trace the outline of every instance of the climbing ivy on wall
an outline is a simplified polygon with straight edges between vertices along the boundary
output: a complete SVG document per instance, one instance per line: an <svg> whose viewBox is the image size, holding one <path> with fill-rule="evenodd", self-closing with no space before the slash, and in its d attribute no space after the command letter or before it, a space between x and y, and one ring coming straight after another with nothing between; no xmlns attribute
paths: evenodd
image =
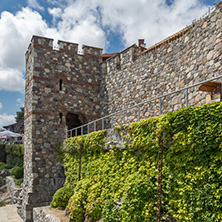
<svg viewBox="0 0 222 222"><path fill-rule="evenodd" d="M221 165L222 155L222 105L220 102L200 107L181 109L176 112L166 114L160 123L165 135L172 135L164 141L170 144L165 144L165 149L163 153L164 157L164 166L163 170L164 185L163 190L164 194L163 199L167 202L166 207L166 212L169 212L173 217L179 221L222 221L222 169Z"/></svg>
<svg viewBox="0 0 222 222"><path fill-rule="evenodd" d="M70 217L75 221L83 221L84 217L91 221L95 221L103 218L103 222L124 221L156 221L158 208L157 199L157 191L158 165L159 161L158 156L160 141L163 148L162 162L161 201L161 221L222 221L222 169L221 165L222 157L222 103L214 103L198 107L189 107L157 117L130 124L128 127L123 126L116 129L125 139L124 147L120 148L116 145L109 145L106 136L106 131L100 131L85 135L67 139L64 149L64 163L66 175L65 187L58 191L54 196L51 206L65 208L69 211ZM60 199L62 191L64 198Z"/></svg>

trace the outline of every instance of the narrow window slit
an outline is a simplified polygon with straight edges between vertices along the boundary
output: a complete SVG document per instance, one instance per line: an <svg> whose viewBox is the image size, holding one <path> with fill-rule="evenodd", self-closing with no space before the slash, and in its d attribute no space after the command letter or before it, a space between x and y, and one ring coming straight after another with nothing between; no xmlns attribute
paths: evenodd
<svg viewBox="0 0 222 222"><path fill-rule="evenodd" d="M59 89L61 92L63 87L63 83L62 79L60 79L59 84Z"/></svg>
<svg viewBox="0 0 222 222"><path fill-rule="evenodd" d="M62 124L62 117L63 119L62 113L60 113L60 124Z"/></svg>

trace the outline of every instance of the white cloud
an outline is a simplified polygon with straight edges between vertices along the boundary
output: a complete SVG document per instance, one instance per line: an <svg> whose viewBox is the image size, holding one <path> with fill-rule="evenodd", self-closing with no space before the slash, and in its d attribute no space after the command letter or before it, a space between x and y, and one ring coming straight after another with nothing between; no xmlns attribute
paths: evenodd
<svg viewBox="0 0 222 222"><path fill-rule="evenodd" d="M105 32L101 26L100 21L100 17L96 9L98 1L96 0L92 1L88 1L82 0L84 1L78 1L74 2L70 1L70 5L64 8L56 8L48 9L49 13L53 16L53 20L56 25L56 32L60 34L60 38L73 42L91 45L99 47L105 47L106 37ZM56 24L57 18L59 20Z"/></svg>
<svg viewBox="0 0 222 222"><path fill-rule="evenodd" d="M15 123L15 116L6 114L5 112L4 114L0 114L0 128L4 126L9 125Z"/></svg>
<svg viewBox="0 0 222 222"><path fill-rule="evenodd" d="M20 107L24 107L24 103L23 103L21 98L19 98L16 100L17 104L16 105Z"/></svg>
<svg viewBox="0 0 222 222"><path fill-rule="evenodd" d="M47 0L48 3L54 5L62 7L65 7L67 1L70 1L68 0Z"/></svg>
<svg viewBox="0 0 222 222"><path fill-rule="evenodd" d="M72 17L68 7L69 15L60 15L61 20L56 27L49 27L46 22L39 13L28 8L22 8L22 10L14 14L5 11L1 13L0 22L0 59L0 90L15 91L20 91L24 90L24 86L23 73L25 69L25 53L31 39L32 35L38 35L58 39L94 45L94 46L103 47L105 42L105 32L100 28L96 22L96 17L91 13L84 15L80 14L81 19L78 21ZM57 13L61 11L61 10L53 9L49 10L55 18Z"/></svg>
<svg viewBox="0 0 222 222"><path fill-rule="evenodd" d="M1 102L0 103L0 108L1 110L3 106Z"/></svg>
<svg viewBox="0 0 222 222"><path fill-rule="evenodd" d="M24 90L25 80L23 78L23 73L16 69L6 69L8 68L2 69L0 67L0 90L12 91L16 91L23 92Z"/></svg>
<svg viewBox="0 0 222 222"><path fill-rule="evenodd" d="M53 22L52 20L54 26L56 22L56 19L60 18L62 14L62 9L58 7L59 8L51 8L53 9L49 8L48 9L49 14L51 14L53 18Z"/></svg>
<svg viewBox="0 0 222 222"><path fill-rule="evenodd" d="M207 10L207 6L202 4L201 5L202 0L173 0L171 5L167 5L165 0L114 0L110 1L92 0L70 0L64 2L64 7L57 7L48 9L55 22L58 18L56 25L56 29L61 33L66 33L63 36L71 41L76 40L74 41L82 42L86 41L97 46L104 47L108 45L107 33L112 32L120 34L126 47L134 43L137 43L138 38L145 38L148 45L149 46L178 31L186 26L191 24L192 20L200 18ZM97 37L94 40L93 36Z"/></svg>
<svg viewBox="0 0 222 222"><path fill-rule="evenodd" d="M44 7L40 6L38 2L36 1L38 0L28 0L27 2L29 7L31 7L31 8L39 10L44 11Z"/></svg>
<svg viewBox="0 0 222 222"><path fill-rule="evenodd" d="M16 69L23 71L25 67L24 60L24 56L29 43L31 38L33 34L44 35L47 29L47 24L42 18L39 13L33 11L27 8L23 8L22 10L18 12L14 15L10 13L5 11L1 13L0 26L0 48L1 46L0 55L0 67L4 67Z"/></svg>
<svg viewBox="0 0 222 222"><path fill-rule="evenodd" d="M35 12L28 8L24 8L18 12L14 15L11 13L5 11L1 13L0 22L0 49L1 47L0 54L0 90L15 91L24 91L24 84L23 73L25 69L25 53L31 39L32 35L46 35L46 31L49 29L46 23L42 18L39 13Z"/></svg>
<svg viewBox="0 0 222 222"><path fill-rule="evenodd" d="M101 1L101 7L103 19L103 25L115 32L119 32L123 34L123 39L126 43L126 46L137 42L137 39L141 38L145 38L148 45L153 44L174 33L180 29L191 23L193 19L198 18L207 10L206 6L201 5L199 0L175 0L171 6L167 5L165 0L121 0L121 2L118 0L111 1Z"/></svg>

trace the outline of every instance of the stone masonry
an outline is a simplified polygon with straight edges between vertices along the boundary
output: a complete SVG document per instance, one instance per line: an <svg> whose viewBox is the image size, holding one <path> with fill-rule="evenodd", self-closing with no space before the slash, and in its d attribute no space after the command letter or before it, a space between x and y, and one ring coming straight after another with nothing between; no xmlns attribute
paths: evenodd
<svg viewBox="0 0 222 222"><path fill-rule="evenodd" d="M63 168L58 162L56 147L59 142L64 140L67 130L116 111L121 110L123 106L126 107L184 87L222 74L222 7L220 6L212 13L178 34L170 37L159 44L147 49L133 45L121 52L107 59L102 59L102 49L83 45L83 54L78 54L78 44L61 41L58 41L59 50L53 50L53 39L34 36L26 54L26 82L25 105L25 132L24 181L20 195L22 199L18 206L18 211L24 221L29 222L33 221L33 208L49 205L56 190L63 186L64 181ZM163 114L185 106L185 92L164 98L161 103ZM141 118L159 115L159 101L154 101L148 105L140 106ZM206 93L199 91L197 87L189 90L189 105L200 105L204 103ZM135 121L137 117L136 108L126 112L126 121ZM120 116L115 118L115 124L122 124Z"/></svg>
<svg viewBox="0 0 222 222"><path fill-rule="evenodd" d="M101 73L102 50L97 48L87 46L83 46L83 55L77 55L78 44L59 41L59 50L52 50L53 40L36 36L33 36L31 43L26 54L26 82L25 105L25 135L24 142L25 146L24 161L24 181L20 195L22 200L18 207L18 211L22 218L27 222L32 220L33 207L49 205L56 190L62 187L64 182L64 178L62 166L58 161L58 155L56 152L56 147L58 143L64 140L67 128L74 127L99 117L100 113L99 88L100 73Z"/></svg>
<svg viewBox="0 0 222 222"><path fill-rule="evenodd" d="M192 27L185 28L183 32L179 33L170 37L158 45L151 47L151 49L146 50L141 53L140 49L134 45L107 60L106 64L107 68L107 72L103 74L101 85L101 90L102 96L101 105L102 115L115 112L122 109L123 106L128 107L136 104L142 101L146 101L159 95L165 94L176 90L222 74L222 12L220 7L214 11L209 15L196 23L193 23ZM176 110L186 105L185 100L185 91L177 95L169 96L162 100L162 113ZM199 86L189 90L189 105L200 105L205 103L205 93L198 90ZM144 106L140 107L141 117L147 117L159 115L159 101L155 101ZM129 110L126 114L126 122L137 121L137 108ZM122 119L120 114L119 118L115 118L118 124L123 124L118 120Z"/></svg>

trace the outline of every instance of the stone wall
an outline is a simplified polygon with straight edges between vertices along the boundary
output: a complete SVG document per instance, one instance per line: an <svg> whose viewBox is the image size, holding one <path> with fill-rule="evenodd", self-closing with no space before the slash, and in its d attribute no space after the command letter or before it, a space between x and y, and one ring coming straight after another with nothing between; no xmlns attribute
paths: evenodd
<svg viewBox="0 0 222 222"><path fill-rule="evenodd" d="M100 117L100 109L99 92L102 55L102 49L83 45L83 55L77 54L78 46L77 44L59 41L59 50L52 50L53 39L43 38L44 37L33 36L31 43L26 54L26 81L25 108L24 169L24 181L20 195L22 202L18 205L19 213L25 221L32 221L33 216L32 213L33 207L49 205L56 190L63 186L64 180L64 175L62 167L58 160L58 153L56 153L56 147L66 136L66 132L67 128L71 128ZM76 118L74 121L71 117Z"/></svg>
<svg viewBox="0 0 222 222"><path fill-rule="evenodd" d="M0 206L8 204L13 204L17 203L19 199L19 195L21 191L21 188L15 184L14 179L10 176L9 175L11 174L11 170L5 169L1 171L0 172Z"/></svg>
<svg viewBox="0 0 222 222"><path fill-rule="evenodd" d="M123 106L126 107L154 98L159 95L165 94L193 84L222 74L222 19L222 8L220 7L205 18L194 24L185 33L180 35L172 41L166 41L161 45L145 52L138 56L139 48L133 46L125 50L119 54L107 60L107 73L104 74L101 82L101 91L103 99L101 105L102 115L108 114L122 109ZM166 97L162 102L162 113L178 109L186 105L185 98L185 92ZM141 107L140 106L141 118L159 115L159 101L157 100ZM205 93L198 90L199 86L189 90L189 105L200 105L205 103ZM137 121L137 107L126 112L126 122ZM122 114L116 117L116 124L122 124L123 122L117 120L122 119ZM136 54L132 60L132 50Z"/></svg>
<svg viewBox="0 0 222 222"><path fill-rule="evenodd" d="M18 202L19 195L21 191L21 188L15 184L14 180L11 176L7 176L6 179L7 191L9 195L11 197L11 201L14 205L15 204Z"/></svg>
<svg viewBox="0 0 222 222"><path fill-rule="evenodd" d="M38 207L33 209L33 222L59 222L62 221L58 218L51 212L49 207Z"/></svg>
<svg viewBox="0 0 222 222"><path fill-rule="evenodd" d="M10 175L11 174L11 170L7 169L3 169L5 170L1 170L0 173L0 194L5 193L7 190L6 181L6 177Z"/></svg>
<svg viewBox="0 0 222 222"><path fill-rule="evenodd" d="M0 171L0 206L7 205L5 204L10 204L11 202L11 197L7 191L7 186L6 177L10 175L11 174L11 170L7 169L3 169L5 170Z"/></svg>
<svg viewBox="0 0 222 222"><path fill-rule="evenodd" d="M25 128L24 181L20 195L22 201L19 205L19 213L26 222L33 221L33 208L49 205L56 190L64 184L64 178L62 166L58 162L58 155L55 150L58 143L65 138L67 130L121 109L158 96L222 74L222 8L220 7L177 37L142 52L135 44L102 63L102 49L83 45L83 55L78 54L78 44L61 41L58 42L59 50L53 50L53 39L34 36L26 54L26 82L25 105ZM175 110L185 106L185 92L163 98L161 104L163 113ZM147 118L159 114L160 105L158 99L140 107L140 118ZM196 87L189 90L189 105L202 105L205 101L205 93L200 91ZM126 123L137 120L137 107L125 113ZM122 113L114 119L115 124L122 124ZM97 131L102 126L98 124ZM111 125L105 122L106 127Z"/></svg>

